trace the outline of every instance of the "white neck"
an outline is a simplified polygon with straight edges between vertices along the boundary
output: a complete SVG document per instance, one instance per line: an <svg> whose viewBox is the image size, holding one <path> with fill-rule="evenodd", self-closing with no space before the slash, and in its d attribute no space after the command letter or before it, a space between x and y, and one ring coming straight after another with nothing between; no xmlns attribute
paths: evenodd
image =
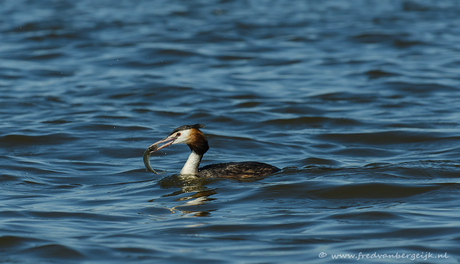
<svg viewBox="0 0 460 264"><path fill-rule="evenodd" d="M180 173L182 175L197 175L198 173L198 168L202 158L202 155L197 154L195 151L192 151L182 169Z"/></svg>

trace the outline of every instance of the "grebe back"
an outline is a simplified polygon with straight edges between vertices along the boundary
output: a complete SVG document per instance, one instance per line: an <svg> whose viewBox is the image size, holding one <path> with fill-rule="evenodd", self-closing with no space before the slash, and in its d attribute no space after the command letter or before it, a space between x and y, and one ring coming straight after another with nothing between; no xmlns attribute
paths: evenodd
<svg viewBox="0 0 460 264"><path fill-rule="evenodd" d="M175 129L165 138L151 145L147 150L149 154L174 144L187 144L191 151L189 156L180 173L182 175L189 175L206 178L215 178L219 177L224 178L242 178L260 177L279 171L280 169L274 166L264 163L251 161L245 162L234 162L214 164L209 165L199 168L200 163L204 154L208 151L209 147L207 139L200 129L204 127L203 123L202 124L188 125L181 126ZM158 145L164 142L164 145L160 146Z"/></svg>

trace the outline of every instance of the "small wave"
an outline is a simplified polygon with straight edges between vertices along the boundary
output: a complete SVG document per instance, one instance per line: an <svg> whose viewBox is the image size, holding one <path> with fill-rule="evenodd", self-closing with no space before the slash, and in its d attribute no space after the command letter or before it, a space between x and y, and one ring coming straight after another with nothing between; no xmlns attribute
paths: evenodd
<svg viewBox="0 0 460 264"><path fill-rule="evenodd" d="M6 235L0 237L0 246L3 248L14 248L23 247L27 244L45 242L45 241L40 239L28 237Z"/></svg>
<svg viewBox="0 0 460 264"><path fill-rule="evenodd" d="M364 73L371 79L374 79L388 77L399 76L399 74L386 71L382 70L370 70Z"/></svg>
<svg viewBox="0 0 460 264"><path fill-rule="evenodd" d="M28 255L32 257L37 257L51 259L69 260L84 259L84 254L79 251L67 246L58 244L48 244L46 245L38 246L25 249L21 250L21 254Z"/></svg>
<svg viewBox="0 0 460 264"><path fill-rule="evenodd" d="M319 198L324 199L381 199L404 198L416 196L422 194L426 194L435 190L442 188L442 186L433 184L434 185L421 185L415 186L407 184L384 183L372 182L370 183L359 183L347 184L339 186L315 190L312 190L311 193Z"/></svg>
<svg viewBox="0 0 460 264"><path fill-rule="evenodd" d="M334 133L315 135L318 139L330 142L351 143L355 144L376 145L391 145L414 144L422 145L426 144L430 144L434 142L446 142L449 144L460 141L460 137L451 135L446 133L434 132L397 131L384 131L386 132L352 133Z"/></svg>
<svg viewBox="0 0 460 264"><path fill-rule="evenodd" d="M0 147L7 148L23 147L27 146L42 145L58 145L76 140L77 138L70 135L66 133L57 133L53 134L43 135L38 135L34 136L30 135L12 134L3 136L0 137Z"/></svg>
<svg viewBox="0 0 460 264"><path fill-rule="evenodd" d="M355 119L345 118L335 118L316 116L308 116L306 117L301 117L280 119L276 119L263 122L263 124L276 126L277 127L283 126L294 127L317 127L336 126L340 127L349 126L358 126L363 124Z"/></svg>
<svg viewBox="0 0 460 264"><path fill-rule="evenodd" d="M356 212L337 214L332 215L327 218L332 219L336 219L341 220L341 219L349 221L351 220L356 221L376 221L378 222L396 220L403 220L407 218L400 215L401 214L385 211L378 211L370 210L372 211L368 211L362 212L363 211Z"/></svg>

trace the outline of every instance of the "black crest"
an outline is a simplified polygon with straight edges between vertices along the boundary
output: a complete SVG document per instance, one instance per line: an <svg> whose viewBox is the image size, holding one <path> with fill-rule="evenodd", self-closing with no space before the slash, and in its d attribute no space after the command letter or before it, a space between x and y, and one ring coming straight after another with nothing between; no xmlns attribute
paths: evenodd
<svg viewBox="0 0 460 264"><path fill-rule="evenodd" d="M206 125L202 124L196 124L192 125L184 125L177 128L172 131L171 134L173 134L180 131L185 130L191 129L192 128L199 129L204 127Z"/></svg>

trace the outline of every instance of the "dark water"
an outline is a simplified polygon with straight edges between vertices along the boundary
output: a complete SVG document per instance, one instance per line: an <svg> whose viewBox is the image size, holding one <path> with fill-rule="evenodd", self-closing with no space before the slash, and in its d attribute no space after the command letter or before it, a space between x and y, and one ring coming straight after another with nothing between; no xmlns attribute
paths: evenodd
<svg viewBox="0 0 460 264"><path fill-rule="evenodd" d="M460 5L458 1L90 1L41 1L1 0L0 10L0 263L357 263L358 254L385 254L401 257L360 259L361 263L460 263ZM176 177L189 153L187 146L173 146L151 157L154 168L169 169L164 175L155 175L145 170L141 157L146 147L165 136L177 126L205 122L211 148L202 163L251 160L263 161L285 169L261 180L243 182L232 180L186 181ZM355 259L333 260L335 254L356 254Z"/></svg>

